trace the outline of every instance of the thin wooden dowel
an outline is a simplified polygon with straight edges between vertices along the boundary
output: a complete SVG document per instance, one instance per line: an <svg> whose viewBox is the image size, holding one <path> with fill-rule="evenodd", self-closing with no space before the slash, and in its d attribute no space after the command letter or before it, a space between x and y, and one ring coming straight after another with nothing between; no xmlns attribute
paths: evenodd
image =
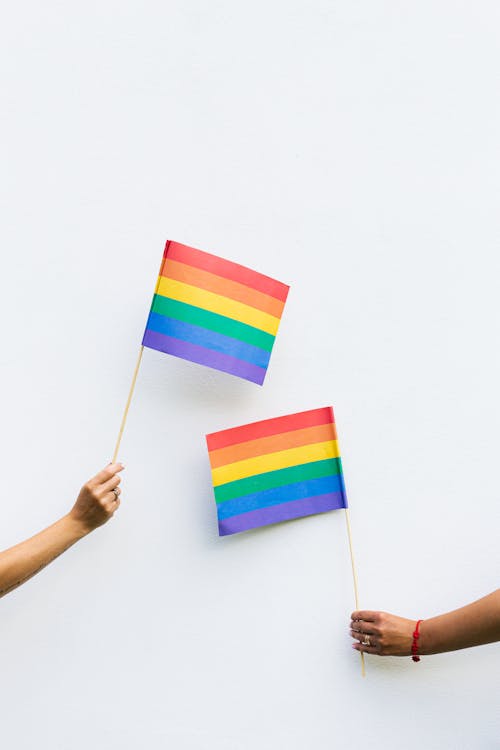
<svg viewBox="0 0 500 750"><path fill-rule="evenodd" d="M143 352L145 346L141 346L135 369L123 416L118 437L115 448L112 460L112 463L116 462L126 421L138 374Z"/></svg>
<svg viewBox="0 0 500 750"><path fill-rule="evenodd" d="M355 601L356 610L359 610L359 606L358 583L356 569L354 560L351 528L348 508L345 508L345 514L351 561L352 570L354 587ZM360 651L361 662L362 676L366 677L364 652Z"/></svg>

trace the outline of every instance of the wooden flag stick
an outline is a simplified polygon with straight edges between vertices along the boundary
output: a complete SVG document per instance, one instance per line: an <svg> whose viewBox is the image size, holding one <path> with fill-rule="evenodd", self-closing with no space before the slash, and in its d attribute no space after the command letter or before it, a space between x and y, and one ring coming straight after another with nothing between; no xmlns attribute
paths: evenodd
<svg viewBox="0 0 500 750"><path fill-rule="evenodd" d="M349 514L347 506L345 509L345 516L346 520L348 537L351 562L353 577L356 610L359 610L359 605L358 586L357 575L354 560L352 538ZM360 651L361 662L362 676L366 677L364 652Z"/></svg>
<svg viewBox="0 0 500 750"><path fill-rule="evenodd" d="M115 448L112 460L112 463L116 462L126 421L137 378L142 356L144 350L144 346L141 346L135 369L123 416L118 437Z"/></svg>

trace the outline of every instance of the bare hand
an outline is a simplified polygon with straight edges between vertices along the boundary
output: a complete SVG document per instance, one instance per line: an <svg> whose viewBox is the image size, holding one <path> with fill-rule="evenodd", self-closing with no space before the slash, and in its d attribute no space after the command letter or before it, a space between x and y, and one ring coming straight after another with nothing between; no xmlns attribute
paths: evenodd
<svg viewBox="0 0 500 750"><path fill-rule="evenodd" d="M410 655L415 625L415 621L393 615L388 613L375 611L354 611L351 616L351 635L355 640L353 646L356 650L371 654L381 655L404 656ZM363 644L363 640L368 642Z"/></svg>
<svg viewBox="0 0 500 750"><path fill-rule="evenodd" d="M118 486L121 481L119 474L125 467L119 463L111 463L82 487L75 504L69 515L75 521L84 529L85 533L89 532L108 521L120 505L119 495L121 491Z"/></svg>

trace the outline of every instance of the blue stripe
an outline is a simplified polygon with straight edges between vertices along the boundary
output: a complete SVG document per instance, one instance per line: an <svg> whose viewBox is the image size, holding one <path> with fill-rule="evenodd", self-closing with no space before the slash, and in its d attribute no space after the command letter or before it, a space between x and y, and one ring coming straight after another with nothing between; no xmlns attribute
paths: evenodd
<svg viewBox="0 0 500 750"><path fill-rule="evenodd" d="M232 516L270 506L324 494L344 491L342 475L332 475L331 476L295 483L239 497L220 503L217 507L219 521Z"/></svg>
<svg viewBox="0 0 500 750"><path fill-rule="evenodd" d="M255 346L196 325L183 322L150 311L146 329L209 349L223 353L263 368L267 368L270 358L270 352Z"/></svg>
<svg viewBox="0 0 500 750"><path fill-rule="evenodd" d="M336 492L323 495L318 495L300 500L282 503L274 506L270 506L241 514L219 521L219 535L224 536L272 524L346 507L345 500L342 492Z"/></svg>

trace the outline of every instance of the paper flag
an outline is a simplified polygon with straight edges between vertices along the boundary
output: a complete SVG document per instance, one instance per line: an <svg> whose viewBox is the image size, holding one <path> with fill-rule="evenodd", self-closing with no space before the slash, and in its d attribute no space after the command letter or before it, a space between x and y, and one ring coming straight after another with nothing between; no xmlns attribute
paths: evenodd
<svg viewBox="0 0 500 750"><path fill-rule="evenodd" d="M347 507L342 468L332 406L262 421L206 435L218 516L219 532L222 536L290 519Z"/></svg>
<svg viewBox="0 0 500 750"><path fill-rule="evenodd" d="M241 377L261 385L265 377L272 349L289 289L287 285L240 265L173 241L167 241L159 276L143 340L143 346L154 349Z"/></svg>

